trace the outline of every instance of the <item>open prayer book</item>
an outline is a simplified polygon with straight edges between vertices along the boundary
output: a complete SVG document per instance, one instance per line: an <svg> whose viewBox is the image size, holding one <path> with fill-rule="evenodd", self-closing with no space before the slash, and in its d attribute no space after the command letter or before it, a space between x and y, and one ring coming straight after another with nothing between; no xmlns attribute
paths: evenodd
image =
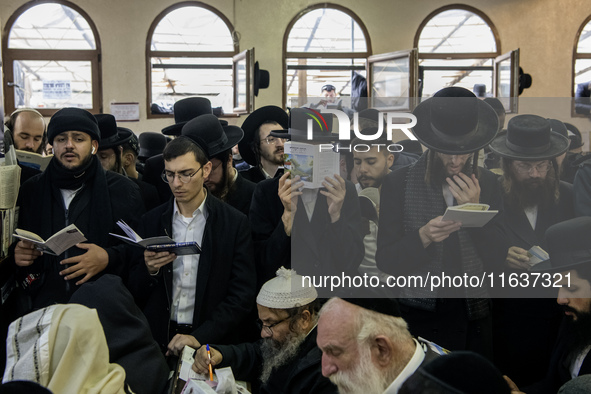
<svg viewBox="0 0 591 394"><path fill-rule="evenodd" d="M471 203L467 203L461 205L448 207L441 220L444 221L454 221L461 222L463 227L481 227L488 223L498 212L497 210L489 210L489 205L485 204Z"/></svg>
<svg viewBox="0 0 591 394"><path fill-rule="evenodd" d="M535 245L537 246L534 246L528 250L527 254L529 258L528 264L533 267L535 265L550 258L549 254L539 246Z"/></svg>
<svg viewBox="0 0 591 394"><path fill-rule="evenodd" d="M340 174L340 155L324 146L321 151L320 145L315 145L296 142L287 142L284 147L284 168L291 173L291 177L300 176L300 179L303 183L303 188L317 189L322 188L325 177L334 178L334 174Z"/></svg>
<svg viewBox="0 0 591 394"><path fill-rule="evenodd" d="M160 236L143 239L128 225L123 221L121 220L116 223L128 237L112 233L109 234L122 240L130 244L143 247L149 250L158 252L167 251L175 254L178 256L182 255L201 254L201 249L196 242L176 242L168 236Z"/></svg>
<svg viewBox="0 0 591 394"><path fill-rule="evenodd" d="M26 151L20 150L16 150L16 156L20 163L20 164L37 169L41 171L44 171L49 163L53 157L53 155L43 156L37 153Z"/></svg>
<svg viewBox="0 0 591 394"><path fill-rule="evenodd" d="M32 232L20 229L16 229L13 235L14 237L31 242L35 245L37 249L45 253L56 255L60 255L69 248L81 242L86 241L86 238L74 224L70 224L70 225L61 230L53 235L45 241L38 235Z"/></svg>

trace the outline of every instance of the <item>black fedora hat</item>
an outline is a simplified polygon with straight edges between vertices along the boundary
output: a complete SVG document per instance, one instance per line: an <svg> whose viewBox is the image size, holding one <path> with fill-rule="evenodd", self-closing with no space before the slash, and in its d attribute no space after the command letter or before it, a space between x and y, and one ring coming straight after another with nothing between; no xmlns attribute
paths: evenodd
<svg viewBox="0 0 591 394"><path fill-rule="evenodd" d="M181 130L186 123L192 119L201 115L208 114L213 114L210 100L202 97L190 97L174 102L173 111L175 121L175 125L168 126L162 129L162 133L165 135L181 135Z"/></svg>
<svg viewBox="0 0 591 394"><path fill-rule="evenodd" d="M219 121L214 115L206 114L197 117L187 122L182 128L181 135L190 139L202 148L210 159L218 154L230 149L242 139L244 134L241 128L236 126L222 126Z"/></svg>
<svg viewBox="0 0 591 394"><path fill-rule="evenodd" d="M140 148L138 157L143 159L155 156L162 153L167 143L166 137L163 134L155 132L145 132L140 134L139 139L139 144Z"/></svg>
<svg viewBox="0 0 591 394"><path fill-rule="evenodd" d="M568 131L568 138L569 138L571 142L569 148L570 149L575 149L583 146L584 144L583 142L581 133L577 127L569 123L564 123Z"/></svg>
<svg viewBox="0 0 591 394"><path fill-rule="evenodd" d="M256 61L254 67L254 95L258 97L259 89L265 89L269 87L270 75L268 70L264 70L259 68L259 63L260 62Z"/></svg>
<svg viewBox="0 0 591 394"><path fill-rule="evenodd" d="M270 105L259 108L251 113L244 121L241 127L244 132L244 137L239 144L239 150L242 157L247 163L254 166L258 164L257 159L251 145L253 143L255 134L263 123L271 121L278 123L282 129L286 129L288 126L288 114L281 108L276 106Z"/></svg>
<svg viewBox="0 0 591 394"><path fill-rule="evenodd" d="M558 123L554 123L537 115L532 115L526 114L513 117L508 123L507 130L500 133L490 144L490 149L499 156L511 159L531 161L550 159L563 153L568 149L569 143L568 138L553 130L558 128Z"/></svg>
<svg viewBox="0 0 591 394"><path fill-rule="evenodd" d="M101 135L101 139L99 142L99 150L111 148L121 145L132 138L133 132L129 129L121 127L118 127L114 116L110 114L97 114L95 115Z"/></svg>
<svg viewBox="0 0 591 394"><path fill-rule="evenodd" d="M281 130L274 130L269 135L279 138L285 138L293 141L308 142L326 142L338 140L338 134L332 134L333 114L322 114L315 110L303 107L301 108L291 108L288 120L288 128ZM312 140L308 139L307 131L308 127L308 120L311 120L312 128Z"/></svg>
<svg viewBox="0 0 591 394"><path fill-rule="evenodd" d="M474 152L488 145L493 139L497 133L498 127L498 116L491 106L480 100L469 90L458 87L448 87L437 92L430 98L419 104L413 112L417 119L417 123L413 130L414 134L422 144L435 151L447 154L466 154Z"/></svg>
<svg viewBox="0 0 591 394"><path fill-rule="evenodd" d="M548 253L550 258L533 266L530 270L541 272L558 272L567 271L583 264L591 264L591 251L588 238L591 233L591 217L582 216L555 224L548 228L545 233L545 239Z"/></svg>

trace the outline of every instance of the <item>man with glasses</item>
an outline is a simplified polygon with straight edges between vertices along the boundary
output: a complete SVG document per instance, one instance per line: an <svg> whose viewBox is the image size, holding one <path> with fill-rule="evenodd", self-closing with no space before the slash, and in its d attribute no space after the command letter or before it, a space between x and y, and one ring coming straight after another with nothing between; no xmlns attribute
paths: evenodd
<svg viewBox="0 0 591 394"><path fill-rule="evenodd" d="M214 115L206 114L193 119L182 128L182 135L169 143L163 151L165 169L161 177L169 185L174 198L143 216L138 233L143 237L150 237L168 235L177 242L196 242L202 249L200 254L177 256L173 253L145 251L142 256L136 256L130 275L128 286L149 322L153 337L168 355L178 355L186 344L195 348L207 343L239 343L252 337L254 333L254 321L251 328L248 318L253 309L256 290L256 279L250 230L246 216L224 203L208 192L204 185L212 170L212 163L207 159L231 148L236 142L225 134L219 121Z"/></svg>
<svg viewBox="0 0 591 394"><path fill-rule="evenodd" d="M504 222L505 231L509 244L505 262L507 272L522 273L531 268L529 251L534 245L546 249L544 235L549 226L575 217L574 210L572 185L560 180L556 158L568 150L569 139L555 130L562 124L534 115L519 115L509 120L506 132L502 133L490 144L490 150L502 159L503 176L500 181L502 187L505 213ZM561 318L560 310L552 300L550 292L549 298L518 298L516 293L513 298L494 299L495 343L499 350L495 352L496 364L519 385L528 385L543 378L548 366Z"/></svg>
<svg viewBox="0 0 591 394"><path fill-rule="evenodd" d="M313 394L324 393L336 393L337 389L328 379L322 376L321 365L322 354L316 344L319 304L316 289L308 283L304 284L301 276L294 271L281 267L276 273L276 277L266 282L262 287L256 299L258 312L261 339L255 343L244 343L236 346L210 345L211 361L204 346L196 352L193 368L198 373L206 374L210 364L214 367L224 367L231 366L234 374L237 379L253 382L261 381L261 394L272 393L309 393Z"/></svg>

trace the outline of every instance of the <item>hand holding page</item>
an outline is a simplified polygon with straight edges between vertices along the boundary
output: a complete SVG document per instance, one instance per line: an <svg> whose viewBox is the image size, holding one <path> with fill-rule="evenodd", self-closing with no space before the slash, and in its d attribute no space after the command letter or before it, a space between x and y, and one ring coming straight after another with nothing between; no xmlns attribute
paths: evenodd
<svg viewBox="0 0 591 394"><path fill-rule="evenodd" d="M548 253L539 246L536 245L529 249L527 255L528 253L529 260L527 263L533 266L543 261L545 261L549 259L550 258Z"/></svg>
<svg viewBox="0 0 591 394"><path fill-rule="evenodd" d="M482 227L492 219L498 212L497 210L489 210L489 205L485 204L468 203L460 205L448 207L441 220L444 221L452 221L461 222L463 227Z"/></svg>
<svg viewBox="0 0 591 394"><path fill-rule="evenodd" d="M36 245L36 248L42 252L54 255L60 255L69 248L79 243L86 241L86 238L74 224L70 224L70 225L61 230L53 235L45 241L38 235L29 231L17 229L15 231L14 237L31 242Z"/></svg>
<svg viewBox="0 0 591 394"><path fill-rule="evenodd" d="M167 251L176 254L177 256L195 254L200 254L201 250L199 246L196 242L185 242L177 243L171 238L167 236L160 236L143 239L128 225L123 221L121 220L116 223L128 237L126 237L112 233L109 234L122 240L130 244L143 247L149 250L158 252Z"/></svg>

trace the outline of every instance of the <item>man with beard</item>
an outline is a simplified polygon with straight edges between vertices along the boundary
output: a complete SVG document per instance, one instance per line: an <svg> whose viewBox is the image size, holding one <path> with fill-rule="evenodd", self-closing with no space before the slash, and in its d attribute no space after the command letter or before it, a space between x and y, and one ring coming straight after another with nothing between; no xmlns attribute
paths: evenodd
<svg viewBox="0 0 591 394"><path fill-rule="evenodd" d="M43 116L36 110L29 108L21 108L12 113L5 122L5 124L12 136L15 149L42 154L46 143L46 128Z"/></svg>
<svg viewBox="0 0 591 394"><path fill-rule="evenodd" d="M322 374L337 386L340 394L396 394L404 382L421 366L441 355L446 351L427 341L413 338L408 330L407 324L400 316L395 304L386 299L379 300L363 299L352 300L354 304L339 298L332 298L322 307L319 318L317 343L322 353Z"/></svg>
<svg viewBox="0 0 591 394"><path fill-rule="evenodd" d="M474 275L480 277L502 263L507 247L502 235L499 214L484 226L479 228L464 228L460 222L440 220L448 206L470 203L484 203L496 210L501 209L501 195L496 176L488 170L477 167L477 151L488 145L498 131L498 117L493 109L466 89L453 87L443 89L417 106L413 112L417 119L414 134L422 144L429 148L416 163L393 172L385 177L382 186L380 217L380 230L378 234L376 261L379 269L393 275L420 275L424 280L431 275ZM487 285L478 288L449 286L431 289L410 284L397 290L403 318L408 322L414 335L428 338L451 350L471 350L490 358L492 354L491 334L491 318Z"/></svg>
<svg viewBox="0 0 591 394"><path fill-rule="evenodd" d="M276 272L277 276L263 285L256 299L262 339L255 343L221 346L216 345L210 346L211 361L204 345L197 351L193 368L198 373L206 374L210 365L217 367L231 366L233 372L237 379L254 382L258 379L261 383L261 393L294 393L337 393L336 387L323 377L321 371L321 353L316 344L318 314L319 304L315 287L303 283L303 278L294 271L282 267Z"/></svg>
<svg viewBox="0 0 591 394"><path fill-rule="evenodd" d="M550 365L542 380L522 390L529 394L543 394L556 393L562 384L576 377L591 373L591 254L588 237L591 232L591 217L579 217L555 224L546 231L546 243L550 259L533 266L532 271L552 276L555 285L559 287L557 303L561 306L565 316L562 322L557 340L553 350ZM513 384L512 390L518 391L517 385ZM523 368L531 368L526 364L522 364ZM527 336L530 332L524 332L523 336Z"/></svg>
<svg viewBox="0 0 591 394"><path fill-rule="evenodd" d="M14 260L17 269L16 277L22 287L29 292L34 310L55 303L65 303L79 286L101 272L123 275L127 273L126 263L115 246L116 240L108 234L115 231L116 221L123 220L132 224L143 214L143 206L138 188L128 179L112 172L105 172L95 155L101 138L96 119L87 111L77 108L64 108L52 116L48 129L48 138L54 149L54 156L45 171L25 183L20 190L18 205L20 209L18 228L34 232L45 240L69 224L75 224L87 239L89 243L80 243L57 256L39 252L31 242L17 241L14 250Z"/></svg>
<svg viewBox="0 0 591 394"><path fill-rule="evenodd" d="M245 120L241 126L244 132L244 137L238 145L240 154L244 160L253 167L247 170L241 172L245 179L255 183L274 177L284 162L284 146L285 140L281 138L270 136L271 131L286 129L288 122L288 116L286 112L279 107L270 105L260 108L251 113Z"/></svg>
<svg viewBox="0 0 591 394"><path fill-rule="evenodd" d="M530 268L528 250L537 245L545 250L544 233L552 225L574 217L572 185L559 180L558 164L555 158L567 151L569 144L568 138L555 131L557 123L535 115L518 115L508 122L507 131L500 134L490 145L491 151L502 160L503 176L500 181L502 186L505 212L504 223L505 233L510 246L507 252L505 264L507 273L522 273ZM521 298L523 294L506 289L502 298L494 299L494 340L499 351L495 351L495 362L504 373L512 377L518 385L527 385L542 379L548 366L561 318L561 312L551 298Z"/></svg>

